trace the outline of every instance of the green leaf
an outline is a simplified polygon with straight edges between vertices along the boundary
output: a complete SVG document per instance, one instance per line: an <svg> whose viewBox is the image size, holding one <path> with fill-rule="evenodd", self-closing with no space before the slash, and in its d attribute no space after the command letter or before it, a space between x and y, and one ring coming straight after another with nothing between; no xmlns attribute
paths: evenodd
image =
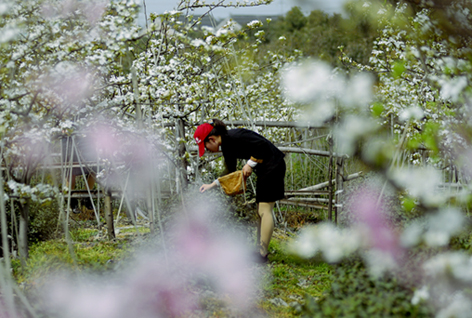
<svg viewBox="0 0 472 318"><path fill-rule="evenodd" d="M416 204L414 199L407 197L405 198L404 198L402 203L403 209L407 212L409 212L413 210L414 207L415 209Z"/></svg>
<svg viewBox="0 0 472 318"><path fill-rule="evenodd" d="M398 61L393 65L392 69L392 73L395 78L399 78L404 73L406 69L404 64L402 61Z"/></svg>
<svg viewBox="0 0 472 318"><path fill-rule="evenodd" d="M381 117L380 116L384 110L384 107L382 103L377 102L373 104L372 109L373 115L377 117Z"/></svg>

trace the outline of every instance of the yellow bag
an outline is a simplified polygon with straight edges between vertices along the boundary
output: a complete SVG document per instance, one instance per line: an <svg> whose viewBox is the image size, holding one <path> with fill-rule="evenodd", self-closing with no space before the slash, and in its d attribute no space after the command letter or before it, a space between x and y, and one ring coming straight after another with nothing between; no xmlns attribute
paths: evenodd
<svg viewBox="0 0 472 318"><path fill-rule="evenodd" d="M218 178L218 182L219 181L221 186L226 194L232 196L244 193L246 188L246 181L244 178L242 171L237 171Z"/></svg>

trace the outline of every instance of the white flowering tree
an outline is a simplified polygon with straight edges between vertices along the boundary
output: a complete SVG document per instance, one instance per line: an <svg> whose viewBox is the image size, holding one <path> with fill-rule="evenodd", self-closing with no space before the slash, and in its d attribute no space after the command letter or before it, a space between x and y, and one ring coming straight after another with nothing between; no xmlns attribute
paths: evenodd
<svg viewBox="0 0 472 318"><path fill-rule="evenodd" d="M161 162L160 153L168 153L177 166L177 183L180 192L188 181L189 161L190 155L186 147L197 124L210 118L258 120L266 119L277 113L278 119L288 120L293 118L294 111L281 92L277 73L288 58L273 53L267 58L268 67L255 64L249 53L258 46L238 48L233 44L242 33L234 31L230 24L219 30L205 28L199 37L195 21L184 17L182 13L189 9L205 7L211 11L216 6L260 5L268 1L258 1L230 4L206 4L200 1L180 1L177 6L178 11L152 17L147 29L143 30L135 24L139 3L134 0L100 1L58 0L29 0L25 1L11 0L0 3L0 106L2 111L0 115L1 151L7 196L0 198L3 208L9 196L20 204L20 255L24 264L28 255L28 225L31 200L40 202L50 200L64 190L67 183L65 178L53 178L53 185L33 180L36 173L48 165L54 167L57 141L64 136L92 136L92 143L101 157L100 165L111 169L99 171L97 178L107 185L124 189L125 180L119 172L127 169L137 171L137 182L150 186L157 175L153 167ZM8 251L6 235L5 212L2 207L2 233L4 253ZM130 157L137 158L138 165L131 168L120 164ZM248 27L254 29L262 25L254 20ZM159 153L148 150L159 148Z"/></svg>
<svg viewBox="0 0 472 318"><path fill-rule="evenodd" d="M205 7L210 11L216 6L198 1L180 1L175 8L179 10L159 15L152 15L146 30L137 26L138 2L133 0L111 1L12 1L2 4L0 71L2 157L8 181L7 194L19 202L21 213L20 254L24 260L27 256L27 233L29 201L49 200L62 190L68 180L56 179L54 186L31 181L40 166L52 164L55 157L51 156L54 146L64 136L94 135L93 143L101 157L101 168L109 168L108 172L98 173L98 180L108 186L125 187L126 177L117 178L111 171L131 171L129 166L120 167L119 161L132 157L140 162L139 166L158 166L162 161L159 156L141 151L148 144L168 154L176 170L165 170L176 182L170 185L180 192L190 180L188 173L193 173L196 162L188 150L188 144L193 145L192 133L197 125L214 117L224 119L266 120L277 114L279 120L291 120L296 112L280 91L278 73L284 63L294 59L273 53L268 54L266 65L257 65L251 55L260 42L248 47L239 47L234 44L243 32L233 30L231 22L221 29L199 28L199 20L184 16L186 10ZM215 4L224 6L259 5L266 1L256 1L251 3ZM269 138L282 139L285 135L274 128ZM248 25L248 29L258 29L263 23L255 21ZM255 35L261 39L264 35L261 31ZM146 168L137 168L144 175ZM155 173L146 173L154 178ZM152 156L155 160L147 161Z"/></svg>
<svg viewBox="0 0 472 318"><path fill-rule="evenodd" d="M312 115L323 114L323 119L339 118L334 128L339 150L358 157L383 176L383 182L365 185L356 191L354 200L344 207L358 220L348 229L335 229L328 224L304 231L294 248L299 254L311 257L319 253L331 262L336 262L355 251L360 252L373 275L394 274L401 280L401 273L408 268L408 249L420 245L432 248L445 248L453 237L465 229L468 217L470 168L470 79L472 75L470 65L471 17L470 4L462 1L452 1L440 4L433 1L421 6L401 3L395 6L374 2L362 2L364 8L371 6L371 13L382 26L381 36L374 43L370 65L359 65L345 56L344 60L358 67L347 76L319 62L287 69L286 86L290 98L309 104ZM430 297L440 317L467 316L471 301L466 291L470 286L469 270L465 266L471 259L462 252L444 252L426 260L413 274L423 278L424 286L420 286L412 302L416 304ZM400 235L390 226L386 215L381 212L385 207L385 195L390 188L403 197L403 214L414 208L420 217L408 223ZM324 91L301 83L324 83ZM449 28L451 21L462 24L458 29ZM371 88L372 95L359 94ZM460 181L458 185L443 184L451 181ZM441 169L450 169L445 177Z"/></svg>

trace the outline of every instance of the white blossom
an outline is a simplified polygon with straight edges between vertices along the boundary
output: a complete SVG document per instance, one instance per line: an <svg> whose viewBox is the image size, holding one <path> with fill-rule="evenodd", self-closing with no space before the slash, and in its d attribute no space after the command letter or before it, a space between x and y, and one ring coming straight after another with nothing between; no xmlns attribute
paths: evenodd
<svg viewBox="0 0 472 318"><path fill-rule="evenodd" d="M419 167L417 168L394 168L389 173L389 177L397 183L398 185L407 190L410 195L415 198L418 198L431 205L437 205L444 202L445 198L438 193L437 189L442 180L440 172L432 167Z"/></svg>
<svg viewBox="0 0 472 318"><path fill-rule="evenodd" d="M330 223L324 223L317 226L304 228L298 238L290 245L293 252L302 257L307 258L313 257L320 252L325 260L329 262L338 262L345 257L356 251L361 245L361 236L355 231L344 229L344 230L337 228Z"/></svg>
<svg viewBox="0 0 472 318"><path fill-rule="evenodd" d="M414 305L418 305L420 302L428 300L430 298L428 286L424 286L419 289L415 290L411 303Z"/></svg>

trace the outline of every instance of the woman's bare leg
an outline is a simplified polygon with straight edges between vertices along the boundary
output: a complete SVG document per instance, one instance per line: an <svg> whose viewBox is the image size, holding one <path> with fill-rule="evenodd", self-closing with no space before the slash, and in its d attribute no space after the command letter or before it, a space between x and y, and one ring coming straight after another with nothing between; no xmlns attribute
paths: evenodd
<svg viewBox="0 0 472 318"><path fill-rule="evenodd" d="M258 234L258 241L260 254L265 257L268 253L268 249L274 228L274 223L272 211L275 204L275 202L259 202L258 207L258 213L260 217L260 224Z"/></svg>

